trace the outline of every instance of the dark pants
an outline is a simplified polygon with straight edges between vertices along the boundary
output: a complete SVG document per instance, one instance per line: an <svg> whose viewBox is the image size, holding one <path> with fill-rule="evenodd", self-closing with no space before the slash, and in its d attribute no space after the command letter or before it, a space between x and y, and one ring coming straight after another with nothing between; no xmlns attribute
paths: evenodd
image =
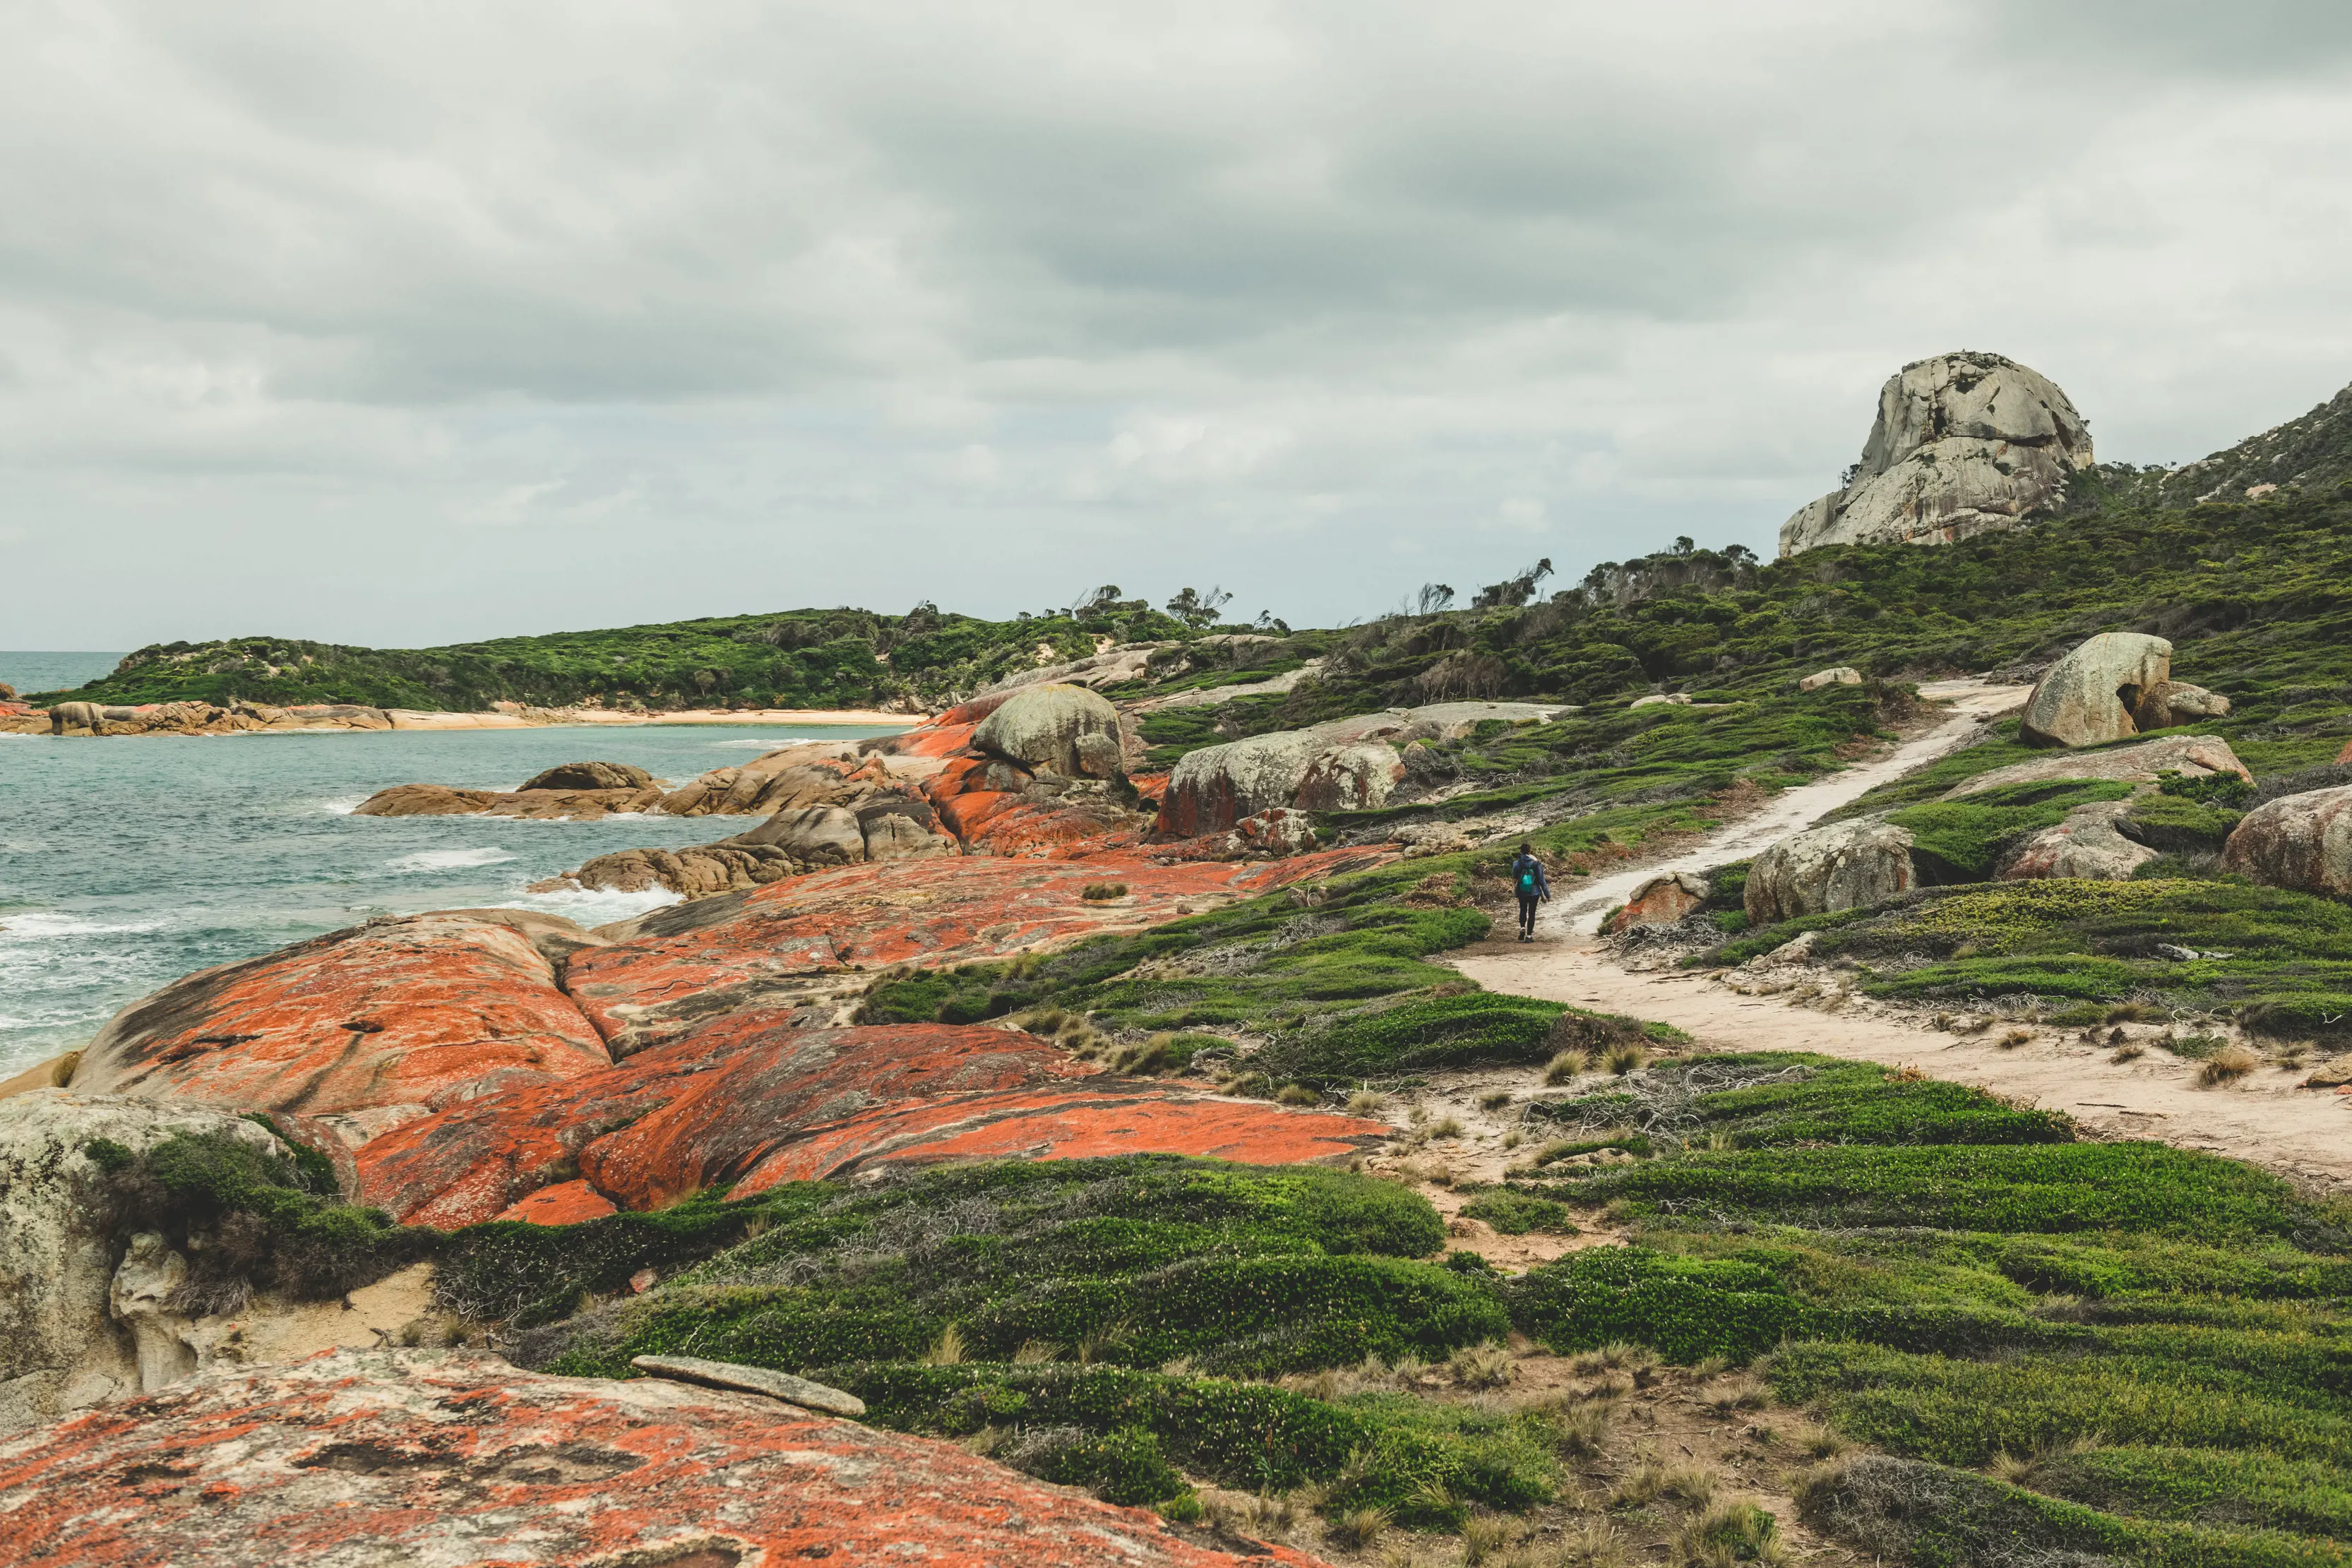
<svg viewBox="0 0 2352 1568"><path fill-rule="evenodd" d="M1517 895L1519 917L1519 930L1522 935L1532 935L1534 929L1538 899L1535 894L1522 893Z"/></svg>

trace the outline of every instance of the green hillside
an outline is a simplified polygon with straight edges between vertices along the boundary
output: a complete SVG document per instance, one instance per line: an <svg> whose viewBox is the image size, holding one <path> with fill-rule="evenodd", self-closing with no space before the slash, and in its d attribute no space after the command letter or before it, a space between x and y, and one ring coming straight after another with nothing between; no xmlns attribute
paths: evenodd
<svg viewBox="0 0 2352 1568"><path fill-rule="evenodd" d="M1201 629L1109 589L1078 609L995 622L941 612L928 603L901 617L853 609L805 610L489 641L413 650L363 648L271 636L150 645L126 656L113 673L76 691L39 694L37 702L75 698L120 704L241 698L268 704L349 703L425 710L477 711L502 699L541 706L852 707L899 700L940 706L1036 660L1041 644L1061 660L1090 654L1103 637L1122 640L1190 637Z"/></svg>

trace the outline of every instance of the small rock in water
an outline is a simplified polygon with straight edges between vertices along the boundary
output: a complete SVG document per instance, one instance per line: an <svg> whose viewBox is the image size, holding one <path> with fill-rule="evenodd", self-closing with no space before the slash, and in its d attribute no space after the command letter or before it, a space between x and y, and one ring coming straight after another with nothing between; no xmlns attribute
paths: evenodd
<svg viewBox="0 0 2352 1568"><path fill-rule="evenodd" d="M630 1364L640 1371L674 1380L762 1394L804 1408L849 1416L861 1416L866 1412L865 1403L853 1395L796 1375L755 1366L682 1356L636 1355Z"/></svg>

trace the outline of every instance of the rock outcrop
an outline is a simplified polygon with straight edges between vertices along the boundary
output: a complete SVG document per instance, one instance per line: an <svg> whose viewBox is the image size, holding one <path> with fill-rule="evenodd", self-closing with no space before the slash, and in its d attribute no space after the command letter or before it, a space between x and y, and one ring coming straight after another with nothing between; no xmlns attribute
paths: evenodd
<svg viewBox="0 0 2352 1568"><path fill-rule="evenodd" d="M2352 784L2282 797L2251 810L2231 832L2223 849L2223 865L2273 886L2336 897L2352 896Z"/></svg>
<svg viewBox="0 0 2352 1568"><path fill-rule="evenodd" d="M236 1114L189 1103L158 1103L46 1088L0 1102L0 1433L9 1432L159 1385L193 1366L194 1358L170 1333L168 1292L173 1257L155 1240L143 1245L135 1260L117 1250L96 1190L101 1174L89 1149L93 1140L108 1140L135 1155L177 1134L221 1134L273 1153L281 1147L267 1131Z"/></svg>
<svg viewBox="0 0 2352 1568"><path fill-rule="evenodd" d="M1912 856L1914 840L1909 831L1879 820L1859 820L1810 829L1777 841L1753 860L1745 886L1744 906L1751 925L1764 925L1809 915L1834 912L1875 904L1921 884Z"/></svg>
<svg viewBox="0 0 2352 1568"><path fill-rule="evenodd" d="M1414 742L1456 739L1484 722L1541 723L1565 710L1552 705L1461 702L1355 716L1298 730L1275 732L1192 751L1180 760L1170 778L1156 825L1161 834L1189 838L1222 832L1272 808L1319 810L1360 810L1385 804L1406 776L1402 752Z"/></svg>
<svg viewBox="0 0 2352 1568"><path fill-rule="evenodd" d="M2120 632L2096 634L2069 652L2042 675L2030 695L2021 721L2021 735L2030 744L2083 747L2107 744L2168 723L2169 716L2164 695L2168 685L2172 644L2165 639L2139 633Z"/></svg>
<svg viewBox="0 0 2352 1568"><path fill-rule="evenodd" d="M1781 527L1780 553L1784 557L1831 544L1950 543L1989 531L2015 528L2062 499L2070 475L2094 463L2093 445L2086 423L2060 389L2038 373L1995 353L1956 352L1910 363L1883 386L1876 417L1860 460L1846 486L1801 508Z"/></svg>
<svg viewBox="0 0 2352 1568"><path fill-rule="evenodd" d="M2137 783L2155 783L2167 771L2195 779L2228 771L2252 783L2252 776L2225 741L2214 737L2166 737L2098 750L2065 753L1992 769L1962 781L1945 793L1944 800L1958 800L2006 786L2063 779L2110 779Z"/></svg>
<svg viewBox="0 0 2352 1568"><path fill-rule="evenodd" d="M485 909L383 919L186 977L121 1011L87 1047L71 1082L75 1091L313 1118L349 1144L438 1108L514 1083L583 1073L611 1064L604 1039L556 981L560 963L597 940L560 917Z"/></svg>
<svg viewBox="0 0 2352 1568"><path fill-rule="evenodd" d="M1069 1158L1112 1153L1181 1153L1262 1164L1351 1156L1386 1131L1362 1119L1218 1097L1153 1081L1103 1076L1051 1044L1014 1030L936 1024L825 1026L784 1007L727 1013L601 1073L549 1081L465 1103L373 1140L357 1153L359 1196L406 1222L452 1228L502 1218L562 1224L618 1209L656 1210L719 1183L742 1197L788 1181L844 1177L885 1167L990 1157ZM533 1202L544 1190L562 1186L561 1213Z"/></svg>
<svg viewBox="0 0 2352 1568"><path fill-rule="evenodd" d="M480 1353L347 1350L280 1367L205 1377L0 1444L0 1513L16 1542L89 1568L228 1568L263 1562L290 1563L594 1564L604 1568L735 1568L824 1559L840 1563L1020 1562L1026 1568L1239 1568L1243 1555L1191 1543L1151 1512L1104 1504L1072 1489L1041 1483L947 1442L891 1432L755 1394L652 1376L625 1381L537 1375ZM1249 1563L1313 1568L1313 1561L1284 1548L1247 1547Z"/></svg>
<svg viewBox="0 0 2352 1568"><path fill-rule="evenodd" d="M1134 930L1307 879L1381 863L1385 852L1339 849L1256 865L1223 862L1165 862L1131 853L1094 852L1075 860L973 856L840 867L752 890L670 905L595 932L607 945L576 954L565 966L565 986L619 1057L676 1036L706 1018L748 1007L786 1005L850 984L849 973L908 963L929 966L1003 958L1114 930ZM1125 882L1130 893L1114 904L1087 900L1085 888L1107 881Z"/></svg>
<svg viewBox="0 0 2352 1568"><path fill-rule="evenodd" d="M375 793L353 810L352 815L390 818L460 815L490 815L531 820L594 821L613 814L645 812L656 809L664 796L662 790L653 786L571 789L528 789L512 792L461 789L427 783L412 783L389 787Z"/></svg>
<svg viewBox="0 0 2352 1568"><path fill-rule="evenodd" d="M655 780L646 769L632 765L593 760L559 765L542 771L520 786L520 791L547 790L639 789L650 786Z"/></svg>
<svg viewBox="0 0 2352 1568"><path fill-rule="evenodd" d="M1674 925L1701 910L1712 894L1712 885L1706 878L1692 873L1675 873L1654 876L1635 887L1625 903L1609 920L1606 929L1614 934L1639 925Z"/></svg>
<svg viewBox="0 0 2352 1568"><path fill-rule="evenodd" d="M1995 873L1998 880L2070 879L2127 881L2138 867L2158 857L2158 851L2125 836L2117 826L2132 809L2131 800L2086 803L2069 811L2062 821L2033 833L2004 858Z"/></svg>
<svg viewBox="0 0 2352 1568"><path fill-rule="evenodd" d="M1860 685L1864 680L1860 671L1851 666L1842 666L1825 669L1802 678L1797 683L1800 690L1809 692L1831 685Z"/></svg>

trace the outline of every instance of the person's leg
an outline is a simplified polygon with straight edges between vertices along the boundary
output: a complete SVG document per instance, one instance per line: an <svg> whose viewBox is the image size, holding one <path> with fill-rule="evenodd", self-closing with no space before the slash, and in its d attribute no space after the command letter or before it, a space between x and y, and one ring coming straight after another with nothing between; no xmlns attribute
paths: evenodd
<svg viewBox="0 0 2352 1568"><path fill-rule="evenodd" d="M1531 938L1534 927L1537 901L1532 895L1521 894L1518 899L1519 914L1519 930L1522 940Z"/></svg>

